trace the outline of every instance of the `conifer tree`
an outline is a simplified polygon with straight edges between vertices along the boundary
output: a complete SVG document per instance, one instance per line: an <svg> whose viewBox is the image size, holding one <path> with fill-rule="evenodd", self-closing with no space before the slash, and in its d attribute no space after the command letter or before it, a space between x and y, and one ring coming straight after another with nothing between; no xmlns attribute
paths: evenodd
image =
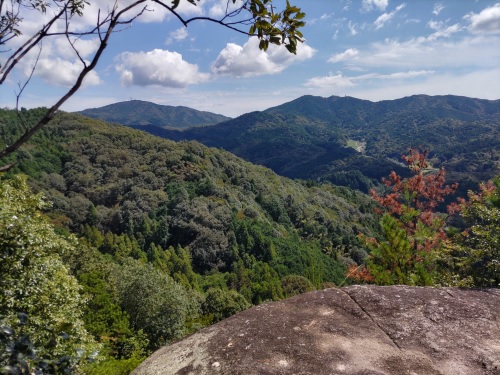
<svg viewBox="0 0 500 375"><path fill-rule="evenodd" d="M378 204L377 212L382 216L380 223L382 235L381 239L365 238L367 246L371 252L367 262L368 273L365 269L349 270L348 277L368 281L372 280L381 285L405 284L410 285L433 285L438 274L437 265L437 256L441 249L446 238L444 214L436 212L436 208L443 202L445 197L455 191L458 185L445 185L445 172L442 168L436 173L432 173L427 157L428 151L421 152L417 149L411 149L408 155L401 157L412 173L412 177L404 179L393 171L388 178L381 180L387 189L383 194L373 190L369 193Z"/></svg>

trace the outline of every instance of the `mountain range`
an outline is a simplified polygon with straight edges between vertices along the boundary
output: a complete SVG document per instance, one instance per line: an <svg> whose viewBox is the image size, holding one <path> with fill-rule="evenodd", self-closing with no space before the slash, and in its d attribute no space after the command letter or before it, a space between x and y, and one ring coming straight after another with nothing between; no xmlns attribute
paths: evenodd
<svg viewBox="0 0 500 375"><path fill-rule="evenodd" d="M10 258L19 259L20 280L27 280L26 285L52 285L35 278L57 279L59 275L33 268L32 258L46 258L45 253L30 254L31 243L44 244L47 254L58 254L53 263L64 262L76 288L88 297L89 303L74 316L82 316L84 327L105 349L106 360L133 368L147 352L255 304L280 299L310 290L347 284L346 271L363 264L370 250L363 238L382 238L383 228L373 211L374 203L366 194L340 186L316 183L317 178L367 190L371 176L382 175L387 168L404 168L397 161L399 152L412 145L433 146L431 155L434 168L444 164L455 175L479 181L498 173L499 153L498 102L454 97L416 97L380 104L349 98L326 98L304 97L266 111L249 113L214 125L177 131L146 125L142 127L199 140L218 147L209 148L195 141L172 142L137 130L80 115L61 112L17 152L1 161L14 166L2 177L3 202L13 202L1 216L15 225L3 225L4 275L11 275ZM45 115L45 108L22 111L0 109L0 145L8 144ZM288 179L219 148L223 147L273 167L283 174L302 176L308 180ZM67 282L37 301L30 313L30 318L45 308L43 301L67 287ZM32 218L38 218L41 235L33 236ZM24 173L35 195L19 182L25 181ZM443 263L451 266L456 259L444 257ZM462 253L475 254L466 247L456 247ZM45 242L49 232L58 238ZM68 242L68 251L56 241ZM42 202L42 194L51 204Z"/></svg>
<svg viewBox="0 0 500 375"><path fill-rule="evenodd" d="M463 193L477 184L498 174L500 163L500 100L486 100L454 96L436 96L417 95L400 99L375 102L348 97L327 97L305 96L261 112L253 112L209 126L197 127L198 123L164 126L144 121L140 124L130 119L119 121L131 111L122 111L123 103L104 107L114 121L172 140L195 140L208 146L222 148L253 163L267 166L279 174L287 177L328 181L358 189L366 192L374 182L394 170L400 173L405 173L400 163L400 156L413 146L429 150L433 166L446 168L450 181L460 181ZM133 101L135 105L135 116L149 118L150 103ZM165 116L170 119L175 117L171 114ZM167 114L169 106L162 112Z"/></svg>
<svg viewBox="0 0 500 375"><path fill-rule="evenodd" d="M193 127L212 125L224 121L231 119L222 115L192 109L187 107L179 106L175 107L171 106L160 105L149 102L137 100L131 100L108 105L103 107L87 109L79 112L85 116L128 126L141 126L150 125L165 128L181 129Z"/></svg>

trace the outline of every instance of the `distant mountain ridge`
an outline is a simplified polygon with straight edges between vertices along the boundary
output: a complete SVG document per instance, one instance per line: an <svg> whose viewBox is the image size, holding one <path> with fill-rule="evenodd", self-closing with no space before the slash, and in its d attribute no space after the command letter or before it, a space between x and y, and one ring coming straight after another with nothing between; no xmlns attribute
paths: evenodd
<svg viewBox="0 0 500 375"><path fill-rule="evenodd" d="M255 164L260 164L272 169L278 174L294 178L310 178L312 170L326 163L356 155L356 150L344 146L345 141L337 129L333 128L326 122L281 114L272 114L265 112L251 112L234 119L208 127L194 128L180 131L150 127L142 128L147 132L176 141L187 140L196 140L210 147L216 147L225 149ZM134 126L137 130L142 127Z"/></svg>
<svg viewBox="0 0 500 375"><path fill-rule="evenodd" d="M284 113L303 116L326 121L352 119L354 115L360 121L370 122L375 121L380 122L383 118L396 112L414 115L419 112L429 118L434 117L453 117L465 120L472 120L477 116L500 120L500 100L488 100L449 95L441 96L415 95L398 99L375 102L349 97L332 96L328 98L306 95L286 103L268 109L264 112L273 114Z"/></svg>
<svg viewBox="0 0 500 375"><path fill-rule="evenodd" d="M231 119L225 116L209 112L201 111L181 106L171 106L161 105L145 101L135 100L130 100L96 108L87 109L79 112L84 115L93 118L116 123L128 126L142 126L151 125L163 128L184 129L192 127L207 126Z"/></svg>
<svg viewBox="0 0 500 375"><path fill-rule="evenodd" d="M171 140L196 140L208 146L223 148L253 163L264 165L285 176L295 178L327 180L339 185L349 186L367 192L374 181L394 170L401 173L405 170L399 165L401 155L407 153L410 147L421 147L430 150L433 165L446 168L450 181L460 181L463 192L498 174L500 170L500 100L487 100L447 95L443 96L416 95L399 99L374 102L348 97L327 97L305 96L261 112L253 112L207 127L192 128L181 131L170 129L161 129L153 125L131 126Z"/></svg>

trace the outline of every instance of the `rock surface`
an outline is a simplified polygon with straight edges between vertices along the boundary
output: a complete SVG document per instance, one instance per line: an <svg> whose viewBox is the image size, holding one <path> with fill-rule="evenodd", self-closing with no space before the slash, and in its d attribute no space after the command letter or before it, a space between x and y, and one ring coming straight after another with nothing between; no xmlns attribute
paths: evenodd
<svg viewBox="0 0 500 375"><path fill-rule="evenodd" d="M470 290L446 288L351 286L344 288L310 292L283 301L260 305L240 313L157 351L134 371L134 375L173 374L304 374L319 375L345 374L368 375L395 374L428 375L438 374L461 375L500 374L500 289Z"/></svg>

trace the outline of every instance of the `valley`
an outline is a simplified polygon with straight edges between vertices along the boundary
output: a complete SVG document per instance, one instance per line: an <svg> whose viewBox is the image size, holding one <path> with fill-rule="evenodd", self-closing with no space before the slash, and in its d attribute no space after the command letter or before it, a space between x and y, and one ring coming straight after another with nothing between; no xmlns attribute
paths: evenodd
<svg viewBox="0 0 500 375"><path fill-rule="evenodd" d="M418 178L399 157L416 144L429 149L429 164L422 164L422 176L439 199L442 181L432 180L444 166L451 181L458 180L462 187L459 195L498 175L500 140L498 103L467 98L419 96L389 103L373 103L350 98L303 97L292 103L204 126L188 109L182 132L164 124L177 117L164 108L156 112L156 120L119 125L73 113L61 113L25 146L2 162L15 164L2 178L1 192L4 228L14 228L17 238L23 238L26 226L17 226L17 219L33 221L34 228L52 236L50 241L64 241L64 251L38 247L26 255L33 266L49 255L65 266L72 281L59 281L77 285L84 299L92 297L92 302L73 311L80 328L70 328L68 334L85 338L87 345L107 352L104 362L86 370L90 374L106 373L108 368L135 368L152 350L250 307L313 290L362 282L393 283L377 272L378 241L397 247L413 239L441 238L445 225L466 226L486 214L464 205L462 219L449 215L449 224L440 220L447 216L441 211L425 229L405 228L404 215L390 219L376 212L376 202L366 194L372 187L383 193L378 180L393 171L402 178ZM481 228L465 241L449 227L449 252L442 252L438 261L419 255L405 282L411 285L491 285L496 276L495 266L482 244L496 240ZM4 143L23 131L17 112L11 110L0 110ZM496 189L473 198L495 212ZM116 120L129 116L121 105L106 107L105 115ZM19 299L17 307L37 317L36 302ZM36 122L44 109L34 109L20 113L26 123ZM132 103L136 119L150 110L152 104ZM430 209L408 210L408 215L422 214L422 224L435 208L433 201ZM21 240L8 243L12 249L32 249ZM469 264L458 249L473 245ZM4 267L22 267L22 258L9 259ZM18 282L29 282L30 273L20 273ZM424 240L422 247L440 243ZM443 186L443 196L454 190Z"/></svg>
<svg viewBox="0 0 500 375"><path fill-rule="evenodd" d="M211 147L220 147L250 162L266 166L281 175L292 178L311 179L328 182L361 190L366 193L378 181L393 169L400 173L405 173L399 164L401 156L413 147L429 150L433 165L447 169L449 182L460 182L459 193L464 197L469 189L476 189L479 183L495 176L500 166L500 102L453 96L434 96L418 95L391 101L372 102L348 97L332 97L328 98L305 96L288 103L259 112L248 113L237 118L209 126L199 127L188 127L179 131L155 125L128 125L174 141L195 140ZM120 114L118 106L115 111Z"/></svg>

